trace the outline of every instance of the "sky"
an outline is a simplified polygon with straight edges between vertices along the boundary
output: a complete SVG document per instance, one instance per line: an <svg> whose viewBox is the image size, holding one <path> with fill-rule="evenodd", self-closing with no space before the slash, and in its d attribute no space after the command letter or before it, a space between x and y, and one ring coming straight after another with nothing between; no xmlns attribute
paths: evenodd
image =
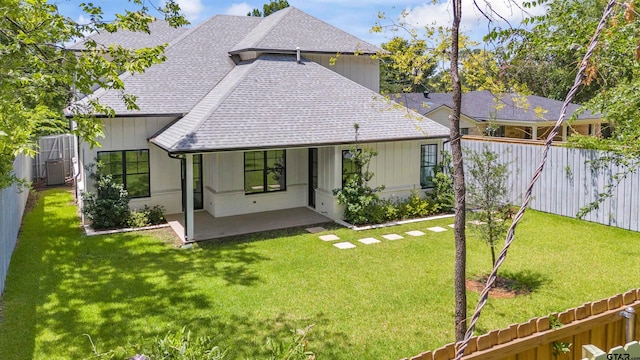
<svg viewBox="0 0 640 360"><path fill-rule="evenodd" d="M380 12L397 22L402 12L408 13L404 21L419 29L427 25L450 26L452 17L451 0L422 1L416 0L288 0L290 5L377 46L395 36L390 30L379 34L369 32L376 23ZM262 9L262 5L270 0L221 1L217 0L177 0L186 17L192 24L196 24L216 14L238 15L244 16L254 8ZM473 0L462 0L463 6L462 13L464 17L460 28L477 41L480 41L487 32L487 22L473 4ZM513 26L518 26L523 16L523 12L508 0L475 0L486 14L491 13L489 6ZM60 12L81 23L87 21L87 16L82 13L79 4L89 0L48 0L57 4ZM136 9L128 0L92 0L93 4L102 7L107 21L115 13L121 12L125 9ZM533 14L539 14L543 9L535 9ZM392 23L389 21L381 20L383 25ZM503 20L501 26L508 26ZM163 0L153 0L155 4Z"/></svg>

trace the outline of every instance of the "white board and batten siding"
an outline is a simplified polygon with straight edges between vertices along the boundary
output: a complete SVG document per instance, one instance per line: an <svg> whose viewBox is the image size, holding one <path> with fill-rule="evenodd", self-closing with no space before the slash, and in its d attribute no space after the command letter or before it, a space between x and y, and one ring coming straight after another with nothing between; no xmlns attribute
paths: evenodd
<svg viewBox="0 0 640 360"><path fill-rule="evenodd" d="M302 53L303 57L337 73L375 92L379 93L379 82L380 78L379 71L379 64L378 60L374 59L367 55L340 55L336 57L336 55ZM336 58L335 64L331 65L331 58Z"/></svg>
<svg viewBox="0 0 640 360"><path fill-rule="evenodd" d="M17 239L29 193L29 188L22 188L16 184L0 190L0 296L3 291L11 257L16 245ZM17 177L28 181L32 179L33 163L33 159L20 153L16 158L13 165L13 172Z"/></svg>
<svg viewBox="0 0 640 360"><path fill-rule="evenodd" d="M590 162L600 157L602 153L594 150L576 149L560 147L550 147L547 162L540 178L534 187L530 204L531 209L574 218L582 207L597 199L598 194L604 191L607 184L611 183L611 175L623 172L623 168L613 165L604 170L594 170ZM485 144L493 151L500 155L500 161L509 163L509 198L511 202L518 205L522 204L522 196L542 158L543 146L535 145L463 140L462 144L464 148L480 151ZM636 171L627 175L613 191L611 197L606 199L600 206L587 214L584 219L589 221L635 231L640 231L640 172Z"/></svg>
<svg viewBox="0 0 640 360"><path fill-rule="evenodd" d="M219 217L307 206L308 149L304 149L286 149L286 190L273 192L250 194L245 194L244 185L244 152L226 152L207 154L203 156L204 204L205 209L215 217Z"/></svg>
<svg viewBox="0 0 640 360"><path fill-rule="evenodd" d="M170 158L165 151L149 143L149 138L176 118L165 117L126 117L122 118L104 119L103 123L105 135L105 139L98 139L102 146L91 149L86 143L82 143L81 154L85 164L95 163L98 151L144 150L148 148L150 161L150 186L151 198L131 199L130 204L132 208L139 208L145 205L161 205L165 207L167 213L178 213L182 211L181 188L181 165L180 160ZM94 190L92 185L89 190Z"/></svg>
<svg viewBox="0 0 640 360"><path fill-rule="evenodd" d="M361 144L358 148L367 148L377 151L378 155L372 158L369 169L374 175L369 184L373 188L384 184L385 188L380 194L380 198L405 198L415 191L422 195L425 191L420 184L420 160L421 144L438 144L438 164L441 160L442 140L426 139L424 140L404 141ZM334 219L341 219L345 207L336 203L332 191L342 186L342 152L351 148L345 145L327 148L321 148L319 152L319 186L316 192L316 210L324 215Z"/></svg>

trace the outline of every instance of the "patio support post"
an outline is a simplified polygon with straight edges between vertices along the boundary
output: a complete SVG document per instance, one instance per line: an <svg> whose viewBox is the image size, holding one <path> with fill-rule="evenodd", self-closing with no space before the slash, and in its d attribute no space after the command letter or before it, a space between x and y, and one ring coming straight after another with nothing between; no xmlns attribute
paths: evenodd
<svg viewBox="0 0 640 360"><path fill-rule="evenodd" d="M538 139L537 130L537 126L532 126L531 129L532 133L531 134L531 139L536 140Z"/></svg>
<svg viewBox="0 0 640 360"><path fill-rule="evenodd" d="M193 182L194 182L193 175L193 154L185 154L186 165L186 174L185 185L186 189L185 194L186 199L185 204L186 233L185 235L186 241L190 241L194 240L194 199L193 195L194 191Z"/></svg>
<svg viewBox="0 0 640 360"><path fill-rule="evenodd" d="M562 141L565 142L567 141L567 133L568 127L565 125L563 125L562 128Z"/></svg>

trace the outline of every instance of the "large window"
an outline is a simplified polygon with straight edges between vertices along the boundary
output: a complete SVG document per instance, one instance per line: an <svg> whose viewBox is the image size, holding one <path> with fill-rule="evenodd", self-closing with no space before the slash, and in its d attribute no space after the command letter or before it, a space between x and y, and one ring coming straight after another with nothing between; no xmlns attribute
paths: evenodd
<svg viewBox="0 0 640 360"><path fill-rule="evenodd" d="M97 159L102 165L101 172L104 174L111 174L115 182L123 184L131 198L150 197L149 150L139 150L109 151L98 152Z"/></svg>
<svg viewBox="0 0 640 360"><path fill-rule="evenodd" d="M245 194L261 193L286 190L286 150L269 150L267 151L253 151L244 153L244 174Z"/></svg>
<svg viewBox="0 0 640 360"><path fill-rule="evenodd" d="M348 179L356 174L360 173L361 169L359 169L356 162L353 158L353 153L349 150L342 150L342 187L344 187ZM358 153L362 150L358 149L356 150Z"/></svg>
<svg viewBox="0 0 640 360"><path fill-rule="evenodd" d="M434 171L437 164L437 144L426 144L421 146L420 165L420 183L422 188L433 188L433 181Z"/></svg>

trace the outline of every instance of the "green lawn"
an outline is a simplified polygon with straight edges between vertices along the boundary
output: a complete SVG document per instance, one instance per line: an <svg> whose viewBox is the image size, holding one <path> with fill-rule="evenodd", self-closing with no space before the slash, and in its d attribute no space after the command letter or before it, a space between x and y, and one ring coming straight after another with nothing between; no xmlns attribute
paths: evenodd
<svg viewBox="0 0 640 360"><path fill-rule="evenodd" d="M0 323L0 359L80 359L92 354L88 334L102 351L185 327L196 333L214 336L221 347L229 349L229 359L264 358L266 337L286 337L291 329L315 324L308 340L320 359L398 359L441 346L453 339L453 232L434 233L426 231L426 227L449 225L451 218L363 232L336 229L332 232L359 245L355 249L340 250L298 229L218 243L203 243L192 249L177 249L169 244L165 230L92 237L82 235L69 192L52 190L43 193L38 206L28 215L11 264L4 300L4 318ZM491 299L478 326L485 331L564 309L640 286L640 234L537 212L527 212L503 271L537 286L532 294L512 299ZM475 238L468 238L468 275L489 271L490 255L488 247ZM364 246L356 239L393 232L401 234L409 230L423 230L428 235ZM469 310L473 310L478 295L469 293Z"/></svg>

